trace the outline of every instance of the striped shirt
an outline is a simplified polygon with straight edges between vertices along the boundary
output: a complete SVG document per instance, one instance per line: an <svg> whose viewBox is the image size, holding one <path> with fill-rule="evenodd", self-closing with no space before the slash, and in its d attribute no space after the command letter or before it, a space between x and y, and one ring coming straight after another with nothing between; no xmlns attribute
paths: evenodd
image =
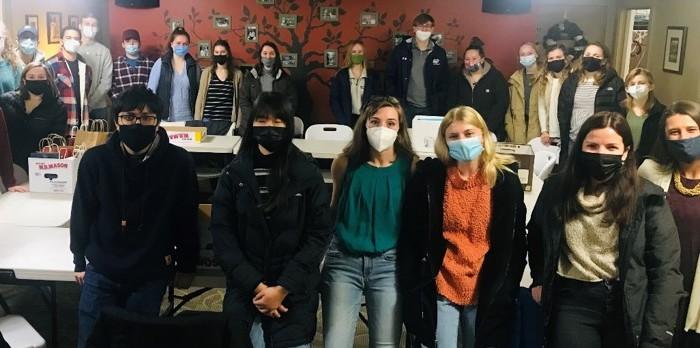
<svg viewBox="0 0 700 348"><path fill-rule="evenodd" d="M230 121L233 113L233 81L229 79L221 81L216 74L212 71L211 78L207 92L205 105L204 106L203 117L207 119L225 120Z"/></svg>
<svg viewBox="0 0 700 348"><path fill-rule="evenodd" d="M264 204L268 201L270 194L270 189L268 186L268 178L271 174L271 170L273 162L273 155L264 155L257 150L254 156L253 170L258 186L258 191L261 199L261 203Z"/></svg>
<svg viewBox="0 0 700 348"><path fill-rule="evenodd" d="M574 142L581 127L584 122L595 113L595 99L599 86L592 80L587 81L583 81L578 84L575 94L572 115L570 131L569 135L572 142Z"/></svg>

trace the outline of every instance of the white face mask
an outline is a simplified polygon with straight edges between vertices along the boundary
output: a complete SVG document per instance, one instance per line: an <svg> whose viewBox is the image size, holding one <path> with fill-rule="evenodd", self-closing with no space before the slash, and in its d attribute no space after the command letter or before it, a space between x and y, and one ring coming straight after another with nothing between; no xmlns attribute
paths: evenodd
<svg viewBox="0 0 700 348"><path fill-rule="evenodd" d="M75 53L80 45L80 42L74 39L68 39L63 41L63 47L67 52L74 53Z"/></svg>
<svg viewBox="0 0 700 348"><path fill-rule="evenodd" d="M384 127L375 127L371 128L367 128L366 133L370 144L376 151L381 152L388 149L394 144L398 134L398 131L396 130Z"/></svg>
<svg viewBox="0 0 700 348"><path fill-rule="evenodd" d="M426 41L431 38L432 33L428 31L417 30L416 33L416 38L421 41Z"/></svg>
<svg viewBox="0 0 700 348"><path fill-rule="evenodd" d="M645 98L649 93L649 86L647 85L641 84L640 85L628 86L626 90L629 95L634 99L638 99Z"/></svg>
<svg viewBox="0 0 700 348"><path fill-rule="evenodd" d="M98 31L97 27L87 26L86 26L82 28L82 34L87 38L91 39L95 38L96 35Z"/></svg>

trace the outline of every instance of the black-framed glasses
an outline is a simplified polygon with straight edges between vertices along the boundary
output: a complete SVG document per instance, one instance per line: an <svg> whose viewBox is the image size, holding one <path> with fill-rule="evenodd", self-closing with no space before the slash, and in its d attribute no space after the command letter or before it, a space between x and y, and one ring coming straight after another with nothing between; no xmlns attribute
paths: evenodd
<svg viewBox="0 0 700 348"><path fill-rule="evenodd" d="M131 112L122 113L118 114L118 118L121 119L123 124L129 125L137 123L137 121L142 125L156 125L158 120L156 114L138 114Z"/></svg>

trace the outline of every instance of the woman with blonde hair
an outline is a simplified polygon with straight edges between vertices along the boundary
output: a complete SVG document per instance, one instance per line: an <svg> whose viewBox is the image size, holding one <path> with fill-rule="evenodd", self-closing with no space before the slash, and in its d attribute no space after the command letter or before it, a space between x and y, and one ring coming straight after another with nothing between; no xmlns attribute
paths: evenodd
<svg viewBox="0 0 700 348"><path fill-rule="evenodd" d="M398 248L399 282L402 291L404 323L408 331L419 343L429 347L457 347L460 336L462 347L503 347L509 345L515 309L515 301L525 263L525 209L521 184L511 165L515 163L512 157L496 153L496 146L481 115L473 108L462 106L450 110L441 123L435 145L436 160L429 158L418 163L415 173L407 188L402 227Z"/></svg>
<svg viewBox="0 0 700 348"><path fill-rule="evenodd" d="M372 70L367 68L367 59L365 53L365 47L362 41L357 40L350 43L347 47L344 68L338 71L336 75L331 81L330 102L331 108L337 123L347 125L353 127L358 119L362 106L368 102L372 96L380 94L380 79L378 73Z"/></svg>
<svg viewBox="0 0 700 348"><path fill-rule="evenodd" d="M510 141L517 144L524 144L536 137L540 136L540 129L539 118L536 116L538 112L538 97L541 84L538 82L542 77L540 72L544 69L540 54L540 50L534 42L524 42L519 49L519 62L522 67L512 74L508 80L510 101L508 109L506 113L505 124L507 134Z"/></svg>
<svg viewBox="0 0 700 348"><path fill-rule="evenodd" d="M543 144L548 145L558 145L560 140L560 134L558 118L558 101L559 95L563 81L567 78L571 69L571 63L566 53L567 49L562 44L558 44L547 49L546 54L546 64L542 64L544 68L540 71L538 103L537 102L540 131L540 138Z"/></svg>
<svg viewBox="0 0 700 348"><path fill-rule="evenodd" d="M405 186L417 160L411 146L406 117L398 99L391 97L377 97L369 101L363 108L354 130L353 140L332 163L333 189L331 204L336 213L335 236L326 255L322 276L322 307L325 348L349 348L353 346L355 328L363 294L367 305L370 347L399 347L402 328L400 298L396 274L396 246L399 238Z"/></svg>
<svg viewBox="0 0 700 348"><path fill-rule="evenodd" d="M644 159L649 155L656 140L660 129L659 121L666 107L655 96L654 91L655 87L653 74L648 70L643 68L635 68L628 73L625 79L625 84L627 96L623 103L623 111L632 132L634 147L636 150L637 161L640 165Z"/></svg>
<svg viewBox="0 0 700 348"><path fill-rule="evenodd" d="M16 48L13 41L8 35L7 28L4 23L0 21L0 94L11 91L14 91L19 86L20 80L20 76L22 69L22 65L17 56L16 52Z"/></svg>

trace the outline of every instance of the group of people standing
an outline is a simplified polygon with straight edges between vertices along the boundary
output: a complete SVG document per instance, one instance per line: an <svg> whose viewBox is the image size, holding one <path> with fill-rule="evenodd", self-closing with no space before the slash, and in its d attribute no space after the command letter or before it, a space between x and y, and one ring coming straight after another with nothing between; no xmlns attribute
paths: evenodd
<svg viewBox="0 0 700 348"><path fill-rule="evenodd" d="M602 44L590 43L576 62L571 62L563 46L550 47L541 57L537 46L526 42L518 50L521 67L507 81L486 56L482 41L475 37L464 52L461 70L451 75L444 50L430 39L436 20L424 13L413 20L414 35L402 41L393 51L386 70L383 91L378 74L368 69L364 44L355 41L348 47L347 64L332 81L331 106L338 121L354 127L353 139L331 165L332 189L329 193L317 164L293 144L297 103L295 85L282 67L278 48L270 42L261 44L256 66L244 74L234 66L229 43L220 39L213 44L213 65L203 70L189 53L190 36L182 27L171 32L167 53L154 62L140 54L139 32L128 29L123 34L124 55L113 63L94 38L98 26L95 16L83 17L80 28L63 28L60 53L45 65L32 61L15 77L20 89L1 96L15 161L23 164L34 140L12 134L66 132L92 117L111 118L117 130L106 144L87 151L81 161L71 220L71 243L77 280L82 286L79 313L79 347L86 347L104 306L115 305L146 315L157 315L166 284L175 272L175 286L186 287L191 283L197 259L197 182L191 155L171 144L159 124L163 121L201 120L217 134L228 134L234 126L243 137L239 154L224 170L212 199L211 231L216 255L227 278L224 306L234 347L309 347L316 332L316 314L321 296L324 346L352 348L357 317L364 296L367 311L370 346L398 347L403 326L414 343L429 347L507 347L512 337L519 286L527 259L533 274L532 298L542 306L545 343L552 347L671 347L694 347L700 344L700 310L688 299L700 295L695 279L700 245L697 230L700 214L700 104L682 100L665 107L654 97L654 77L645 69L633 69L623 81L610 66L610 54ZM560 170L546 181L528 223L515 158L496 153L492 132L497 139L523 143L534 139L561 146ZM415 115L443 115L435 145L435 159L419 160L413 151L408 130ZM19 33L22 60L41 56L31 49L31 29ZM107 94L115 97L110 111L104 111Z"/></svg>

